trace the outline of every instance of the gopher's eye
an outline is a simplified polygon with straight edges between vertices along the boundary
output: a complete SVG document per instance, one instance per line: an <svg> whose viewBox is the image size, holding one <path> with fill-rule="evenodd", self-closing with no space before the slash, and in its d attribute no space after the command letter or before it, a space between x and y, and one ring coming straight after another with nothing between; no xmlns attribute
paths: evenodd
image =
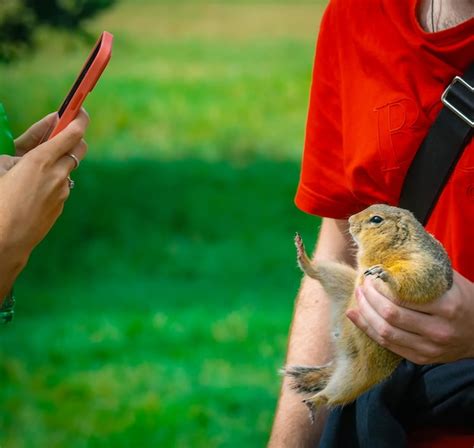
<svg viewBox="0 0 474 448"><path fill-rule="evenodd" d="M378 224L382 222L383 220L383 218L377 215L375 215L370 218L369 222L376 224Z"/></svg>

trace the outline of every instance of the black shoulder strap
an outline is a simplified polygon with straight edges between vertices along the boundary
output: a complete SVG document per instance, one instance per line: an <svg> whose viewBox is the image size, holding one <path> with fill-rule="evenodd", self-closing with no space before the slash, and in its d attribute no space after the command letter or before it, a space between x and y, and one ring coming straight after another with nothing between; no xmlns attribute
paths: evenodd
<svg viewBox="0 0 474 448"><path fill-rule="evenodd" d="M474 62L468 69L462 77L456 76L441 97L444 106L437 117L420 147L407 173L400 197L399 206L412 211L418 220L425 225L442 190L462 153L472 136L474 128Z"/></svg>

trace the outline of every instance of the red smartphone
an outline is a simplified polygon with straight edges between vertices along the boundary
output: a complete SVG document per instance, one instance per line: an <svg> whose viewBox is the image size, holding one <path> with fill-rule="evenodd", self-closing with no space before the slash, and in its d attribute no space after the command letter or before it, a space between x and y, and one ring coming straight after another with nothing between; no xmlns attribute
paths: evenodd
<svg viewBox="0 0 474 448"><path fill-rule="evenodd" d="M108 63L111 57L113 39L113 35L104 31L99 38L82 68L82 70L65 98L58 111L58 115L59 119L54 127L43 140L48 140L52 138L67 126L77 115L83 103L89 92L93 89Z"/></svg>

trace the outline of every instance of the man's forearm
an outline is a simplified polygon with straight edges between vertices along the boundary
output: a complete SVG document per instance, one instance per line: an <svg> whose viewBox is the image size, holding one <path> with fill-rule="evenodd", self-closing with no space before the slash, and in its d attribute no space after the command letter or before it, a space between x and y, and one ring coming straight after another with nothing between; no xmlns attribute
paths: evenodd
<svg viewBox="0 0 474 448"><path fill-rule="evenodd" d="M286 361L286 365L302 365L315 366L325 364L331 359L332 351L330 332L331 319L330 302L318 281L305 277L302 283L297 300L290 334ZM273 448L288 447L312 447L316 446L325 422L325 409L318 409L315 423L311 424L308 410L302 402L303 396L291 389L289 380L284 378L269 446ZM338 260L350 264L354 263L348 231L348 224L346 220L323 219L314 258L316 263L320 260Z"/></svg>
<svg viewBox="0 0 474 448"><path fill-rule="evenodd" d="M329 302L318 282L309 278L304 278L297 300L289 340L286 365L323 365L331 359L330 322L330 313ZM318 410L318 417L312 425L308 409L302 402L303 396L292 389L288 378L284 378L269 446L273 448L280 447L300 447L315 446L320 436L325 419L324 410Z"/></svg>

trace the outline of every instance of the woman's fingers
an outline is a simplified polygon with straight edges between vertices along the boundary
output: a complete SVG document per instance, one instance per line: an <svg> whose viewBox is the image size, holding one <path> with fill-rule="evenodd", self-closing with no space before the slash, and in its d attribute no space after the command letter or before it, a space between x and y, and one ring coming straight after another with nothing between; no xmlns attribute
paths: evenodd
<svg viewBox="0 0 474 448"><path fill-rule="evenodd" d="M60 158L73 150L81 141L84 135L90 119L84 109L81 109L77 117L62 131L50 140L42 144L38 149L41 152L43 152L42 157L48 162L52 164L56 163Z"/></svg>
<svg viewBox="0 0 474 448"><path fill-rule="evenodd" d="M27 152L40 144L45 136L48 134L48 131L52 130L58 119L57 113L55 112L49 114L42 119L31 126L31 127L15 140L16 152L18 156L22 156Z"/></svg>
<svg viewBox="0 0 474 448"><path fill-rule="evenodd" d="M66 176L79 166L79 164L84 158L87 152L88 147L86 142L82 138L79 143L66 154L60 158L57 162L58 168L64 172Z"/></svg>
<svg viewBox="0 0 474 448"><path fill-rule="evenodd" d="M4 174L17 164L21 157L17 157L4 155L0 155L0 175Z"/></svg>
<svg viewBox="0 0 474 448"><path fill-rule="evenodd" d="M41 144L33 151L28 152L24 157L33 157L39 167L43 166L45 167L55 165L56 163L61 157L70 152L79 144L84 135L89 122L89 118L85 110L81 109L77 117L63 130L51 139Z"/></svg>

